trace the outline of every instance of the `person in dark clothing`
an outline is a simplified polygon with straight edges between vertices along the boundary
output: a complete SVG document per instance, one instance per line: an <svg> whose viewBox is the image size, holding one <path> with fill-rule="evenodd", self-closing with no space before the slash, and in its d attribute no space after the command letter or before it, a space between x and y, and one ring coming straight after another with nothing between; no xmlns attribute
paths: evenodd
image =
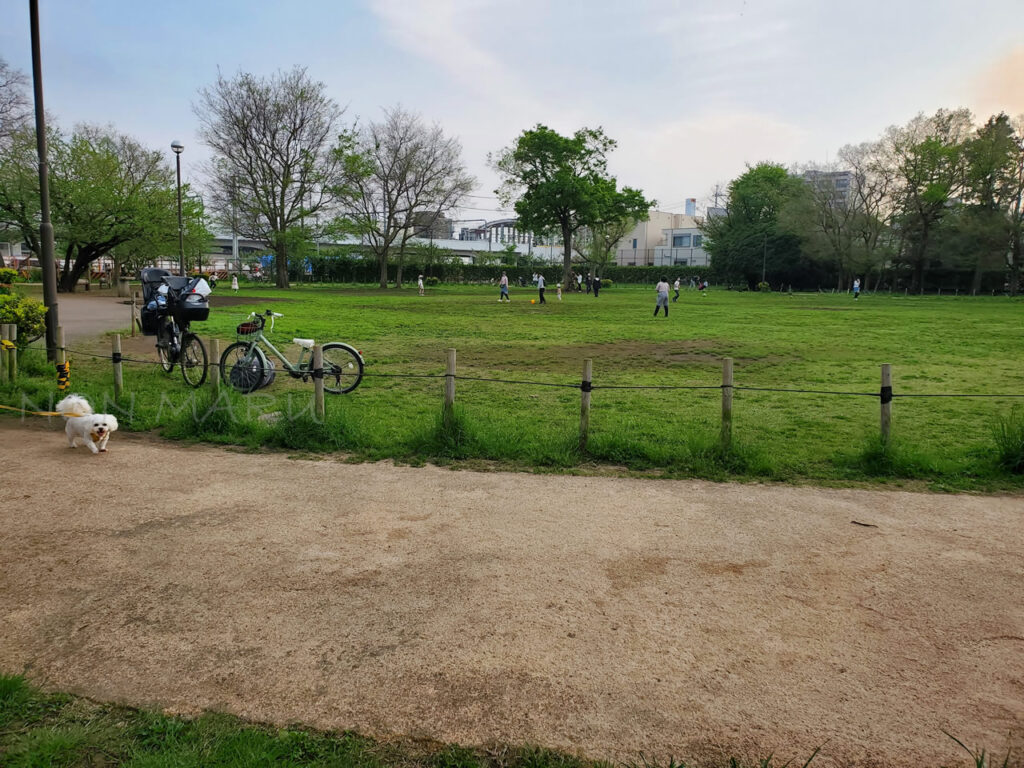
<svg viewBox="0 0 1024 768"><path fill-rule="evenodd" d="M596 274L593 279L593 291L595 298L598 296L601 285L601 278Z"/></svg>
<svg viewBox="0 0 1024 768"><path fill-rule="evenodd" d="M591 276L592 275L588 274L585 279L585 284L586 292L588 295L591 293L592 285L592 281Z"/></svg>

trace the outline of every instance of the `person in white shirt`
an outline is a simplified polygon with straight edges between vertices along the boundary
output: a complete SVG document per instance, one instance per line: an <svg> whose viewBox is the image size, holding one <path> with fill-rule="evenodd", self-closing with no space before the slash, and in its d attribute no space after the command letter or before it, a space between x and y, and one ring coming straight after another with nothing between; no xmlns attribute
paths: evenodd
<svg viewBox="0 0 1024 768"><path fill-rule="evenodd" d="M424 296L425 294L424 279L422 273L418 277L418 291L420 296Z"/></svg>
<svg viewBox="0 0 1024 768"><path fill-rule="evenodd" d="M656 286L657 297L656 306L654 313L655 318L658 314L658 309L664 307L665 317L667 318L669 309L668 304L668 293L670 287L664 275Z"/></svg>
<svg viewBox="0 0 1024 768"><path fill-rule="evenodd" d="M539 294L539 303L542 304L546 303L544 293L545 295L545 280L542 274L537 274L537 283Z"/></svg>
<svg viewBox="0 0 1024 768"><path fill-rule="evenodd" d="M678 300L680 293L680 288L681 282L679 277L677 277L674 283L673 290L674 288L674 295L672 301L675 302Z"/></svg>
<svg viewBox="0 0 1024 768"><path fill-rule="evenodd" d="M504 299L509 302L510 302L508 287L508 279L507 274L503 272L499 282L499 287L500 291L499 298L499 303Z"/></svg>
<svg viewBox="0 0 1024 768"><path fill-rule="evenodd" d="M853 294L855 299L859 299L860 288L861 284L859 278L855 278L853 285Z"/></svg>

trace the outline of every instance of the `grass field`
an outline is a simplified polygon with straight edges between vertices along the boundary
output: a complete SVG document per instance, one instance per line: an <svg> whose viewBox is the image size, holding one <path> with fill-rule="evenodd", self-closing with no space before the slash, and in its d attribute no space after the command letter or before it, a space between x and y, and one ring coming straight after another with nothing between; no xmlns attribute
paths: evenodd
<svg viewBox="0 0 1024 768"><path fill-rule="evenodd" d="M669 757L653 758L640 755L638 760L619 763L586 760L538 747L494 745L487 749L423 742L381 742L349 732L331 733L297 727L279 728L249 723L228 715L209 713L191 720L156 712L98 703L64 694L48 694L29 684L21 677L0 675L0 764L14 768L122 766L128 768L246 768L265 766L317 768L608 768L686 768L692 764ZM749 761L731 758L718 764L722 768L773 768L777 766L807 766L813 764L818 751L806 756L770 756ZM1010 766L1008 754L1005 761L961 744L969 756L959 765Z"/></svg>
<svg viewBox="0 0 1024 768"><path fill-rule="evenodd" d="M892 363L895 394L1024 393L1024 303L1006 298L915 297L763 294L684 291L668 318L653 318L654 296L651 289L619 285L595 297L570 293L559 303L550 290L547 305L529 304L536 292L515 289L512 304L499 304L494 288L439 286L420 298L414 289L381 291L370 287L322 286L281 291L246 287L239 294L252 304L215 309L198 332L228 340L246 311L271 307L284 314L273 337L288 342L292 336L348 341L363 351L369 374L443 374L446 347L458 349L459 375L568 384L579 383L583 358L594 360L594 385L719 385L722 357L735 358L735 386L873 393L879 390L881 363ZM136 394L130 428L164 427L167 435L302 449L345 450L360 458L479 460L523 467L566 469L607 465L658 474L843 482L875 479L923 481L938 489L1014 489L1023 486L1021 477L998 467L995 434L1002 420L1017 419L1009 437L1012 444L1020 423L1013 399L897 398L893 404L893 443L884 451L878 441L878 398L737 390L734 401L734 450L719 451L720 390L598 389L593 392L588 454L577 453L579 390L459 380L456 424L441 423L442 380L369 376L354 394L328 398L328 422L313 424L307 409L309 386L279 378L269 390L231 401L232 412L196 418L173 410L191 396L177 374L171 378L144 366L126 367L126 389ZM101 399L111 388L110 363L74 356L73 389ZM22 384L30 399L46 401L54 388L49 382ZM268 426L254 420L258 411L284 411L284 423ZM7 389L3 401L15 405L20 392Z"/></svg>

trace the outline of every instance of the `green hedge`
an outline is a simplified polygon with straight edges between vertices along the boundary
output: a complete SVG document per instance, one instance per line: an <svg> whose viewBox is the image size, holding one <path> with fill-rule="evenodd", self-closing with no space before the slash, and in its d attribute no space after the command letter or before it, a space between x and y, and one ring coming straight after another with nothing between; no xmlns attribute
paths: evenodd
<svg viewBox="0 0 1024 768"><path fill-rule="evenodd" d="M14 294L15 295L0 295L0 323L6 324L11 323L16 324L18 336L17 342L19 347L23 348L44 332L46 309L42 302L35 299Z"/></svg>

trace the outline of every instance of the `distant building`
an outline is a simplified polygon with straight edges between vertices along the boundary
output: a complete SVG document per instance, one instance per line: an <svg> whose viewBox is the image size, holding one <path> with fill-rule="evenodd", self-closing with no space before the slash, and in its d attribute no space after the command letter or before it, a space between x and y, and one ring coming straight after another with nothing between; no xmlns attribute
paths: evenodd
<svg viewBox="0 0 1024 768"><path fill-rule="evenodd" d="M691 220L683 226L668 228L663 231L665 244L654 248L653 266L710 266L710 257L703 247L703 240L704 236L699 227L699 222L693 217L686 217Z"/></svg>
<svg viewBox="0 0 1024 768"><path fill-rule="evenodd" d="M445 216L434 213L420 212L413 217L413 230L416 236L432 239L452 239L454 235L454 222Z"/></svg>
<svg viewBox="0 0 1024 768"><path fill-rule="evenodd" d="M854 188L854 173L850 171L830 171L808 170L801 175L804 181L824 193L831 193L837 201L845 203Z"/></svg>
<svg viewBox="0 0 1024 768"><path fill-rule="evenodd" d="M621 239L614 250L616 264L622 266L649 266L654 264L655 252L656 248L667 244L665 232L670 229L678 227L696 226L696 218L691 215L658 211L651 211L647 220L638 222L631 232Z"/></svg>

